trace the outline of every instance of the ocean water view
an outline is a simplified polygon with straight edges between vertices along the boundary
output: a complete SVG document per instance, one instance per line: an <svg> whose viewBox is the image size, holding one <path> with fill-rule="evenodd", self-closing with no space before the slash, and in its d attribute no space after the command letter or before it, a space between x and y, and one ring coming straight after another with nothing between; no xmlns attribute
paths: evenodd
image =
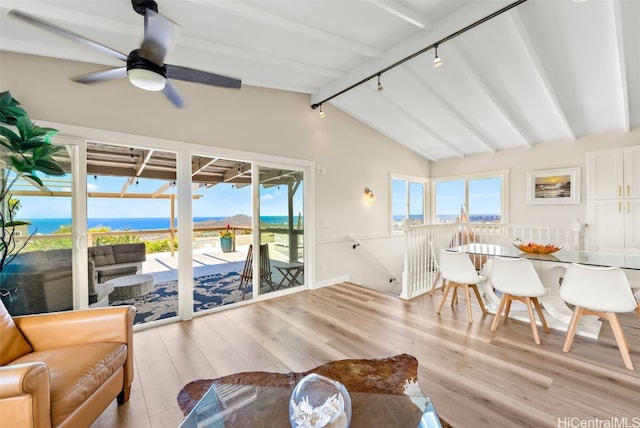
<svg viewBox="0 0 640 428"><path fill-rule="evenodd" d="M168 229L170 225L170 219L167 217L151 217L147 218L88 218L88 229L96 227L109 227L112 231L119 230L145 230ZM29 229L29 233L48 234L54 233L62 226L72 225L71 218L36 218L34 219L23 219L30 222ZM260 219L261 224L274 226L287 224L287 216L262 216ZM230 217L193 217L194 224L195 223L213 220L216 221L221 221Z"/></svg>

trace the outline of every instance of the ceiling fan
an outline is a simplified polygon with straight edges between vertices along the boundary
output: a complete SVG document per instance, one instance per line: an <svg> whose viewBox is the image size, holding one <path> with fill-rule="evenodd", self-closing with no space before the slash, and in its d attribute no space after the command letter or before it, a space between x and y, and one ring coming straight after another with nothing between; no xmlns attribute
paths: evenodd
<svg viewBox="0 0 640 428"><path fill-rule="evenodd" d="M144 17L144 39L139 49L134 49L127 55L87 38L27 13L16 10L10 10L9 15L46 30L57 34L118 59L126 62L126 66L99 71L76 77L71 80L79 83L90 84L120 78L128 77L132 84L142 89L152 91L161 91L176 107L180 108L184 106L182 98L170 79L174 79L228 88L240 88L241 80L216 74L175 65L165 64L164 59L173 42L175 23L158 13L158 8L156 2L152 0L131 0L133 8L136 12Z"/></svg>

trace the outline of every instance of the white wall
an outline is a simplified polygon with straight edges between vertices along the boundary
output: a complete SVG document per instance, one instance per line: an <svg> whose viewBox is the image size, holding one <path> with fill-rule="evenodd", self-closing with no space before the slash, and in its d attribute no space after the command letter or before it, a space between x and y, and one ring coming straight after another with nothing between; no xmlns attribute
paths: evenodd
<svg viewBox="0 0 640 428"><path fill-rule="evenodd" d="M640 128L627 133L621 132L583 136L573 141L558 141L541 143L530 147L505 150L499 152L469 156L463 159L455 158L444 160L431 164L431 176L435 178L506 169L510 169L509 223L519 225L535 225L569 227L574 216L584 222L586 218L586 153L590 151L629 146L640 144ZM527 205L527 171L562 168L566 167L580 167L581 175L581 203L572 205Z"/></svg>
<svg viewBox="0 0 640 428"><path fill-rule="evenodd" d="M397 271L401 271L401 239L388 239L389 221L389 171L428 178L430 166L426 160L329 105L322 106L328 117L322 119L310 108L308 95L245 86L240 91L223 89L183 82L175 82L186 102L185 109L175 109L161 94L142 91L121 80L87 86L72 82L68 78L108 67L4 52L0 52L0 90L9 90L36 120L160 138L256 153L262 153L312 161L325 168L326 174L316 176L315 196L317 282L322 284L345 278L372 285L388 282L361 251L354 251L346 238L349 233L374 239L370 242L380 257L391 257ZM373 188L377 200L371 205L365 203L362 196L364 187Z"/></svg>

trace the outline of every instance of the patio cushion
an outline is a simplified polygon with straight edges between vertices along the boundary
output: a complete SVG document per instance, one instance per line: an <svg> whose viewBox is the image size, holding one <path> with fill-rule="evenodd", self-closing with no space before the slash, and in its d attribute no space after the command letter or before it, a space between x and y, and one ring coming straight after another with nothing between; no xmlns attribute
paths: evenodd
<svg viewBox="0 0 640 428"><path fill-rule="evenodd" d="M94 262L96 267L115 264L116 262L113 252L113 246L109 245L90 247L90 256Z"/></svg>
<svg viewBox="0 0 640 428"><path fill-rule="evenodd" d="M120 263L140 262L146 260L146 248L144 243L139 243L137 244L132 243L128 244L117 244L113 245L113 252L115 260L115 263L122 264Z"/></svg>

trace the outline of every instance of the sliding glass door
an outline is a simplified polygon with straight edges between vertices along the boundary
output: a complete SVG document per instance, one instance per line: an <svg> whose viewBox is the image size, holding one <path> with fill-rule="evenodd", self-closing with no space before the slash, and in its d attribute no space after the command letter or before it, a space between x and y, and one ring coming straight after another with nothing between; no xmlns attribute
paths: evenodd
<svg viewBox="0 0 640 428"><path fill-rule="evenodd" d="M259 202L258 206L260 242L259 252L260 264L253 269L259 271L260 277L259 294L266 294L280 290L305 285L304 250L304 185L303 174L301 170L284 169L259 166Z"/></svg>
<svg viewBox="0 0 640 428"><path fill-rule="evenodd" d="M64 175L46 175L40 172L35 173L37 180L22 176L17 176L13 170L2 169L3 188L8 190L7 197L3 198L2 215L2 267L0 275L0 296L11 315L18 315L53 312L69 310L87 305L87 291L74 286L74 278L87 278L87 271L74 263L74 253L81 250L81 238L74 226L74 198L76 187L73 179L78 165L79 147L72 142L65 142L63 138L56 138L53 146L61 148L50 159L62 168ZM75 281L83 284L87 281Z"/></svg>
<svg viewBox="0 0 640 428"><path fill-rule="evenodd" d="M193 253L193 309L195 313L249 300L253 298L251 272L253 235L251 214L252 210L251 200L252 166L250 162L222 158L205 154L191 156L191 172L193 231L192 249Z"/></svg>

